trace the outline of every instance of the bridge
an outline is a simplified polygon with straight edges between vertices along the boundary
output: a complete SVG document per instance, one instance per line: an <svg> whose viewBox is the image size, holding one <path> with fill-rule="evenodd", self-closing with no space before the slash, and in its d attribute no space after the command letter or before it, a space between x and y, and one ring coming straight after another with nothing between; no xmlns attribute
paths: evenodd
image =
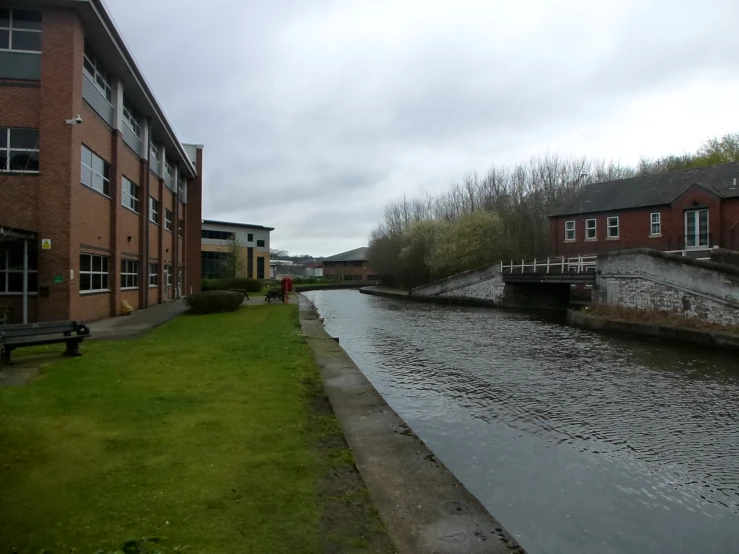
<svg viewBox="0 0 739 554"><path fill-rule="evenodd" d="M520 264L512 261L507 264L500 262L500 273L504 283L522 283L581 284L594 284L596 277L595 271L597 256L588 256L566 257L565 256L540 260L527 261L522 259Z"/></svg>

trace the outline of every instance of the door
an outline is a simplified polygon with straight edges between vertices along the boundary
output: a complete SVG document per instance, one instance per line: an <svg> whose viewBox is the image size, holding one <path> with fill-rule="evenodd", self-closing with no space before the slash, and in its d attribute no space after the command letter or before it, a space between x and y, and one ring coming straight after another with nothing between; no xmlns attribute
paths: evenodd
<svg viewBox="0 0 739 554"><path fill-rule="evenodd" d="M685 248L707 248L709 245L709 217L707 208L698 210L690 210L685 212Z"/></svg>

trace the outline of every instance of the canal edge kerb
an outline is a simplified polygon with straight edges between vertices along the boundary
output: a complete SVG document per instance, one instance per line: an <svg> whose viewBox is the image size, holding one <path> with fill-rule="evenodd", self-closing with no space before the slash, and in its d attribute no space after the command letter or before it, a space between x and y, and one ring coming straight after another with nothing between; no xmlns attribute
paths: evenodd
<svg viewBox="0 0 739 554"><path fill-rule="evenodd" d="M347 443L352 450L357 468L392 540L399 552L411 554L521 554L525 552L504 528L410 429L400 416L391 408L336 340L327 333L313 304L304 295L298 295L301 329L319 367L324 386L336 416L341 424Z"/></svg>

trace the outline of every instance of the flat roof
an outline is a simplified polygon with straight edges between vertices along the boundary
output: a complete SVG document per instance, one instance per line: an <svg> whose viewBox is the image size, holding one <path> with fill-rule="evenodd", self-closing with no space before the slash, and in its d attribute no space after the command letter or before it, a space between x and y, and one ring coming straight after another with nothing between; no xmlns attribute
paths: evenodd
<svg viewBox="0 0 739 554"><path fill-rule="evenodd" d="M276 228L259 225L244 223L222 221L206 219L202 219L202 224L214 225L231 226L248 228L259 229L270 231L274 230Z"/></svg>
<svg viewBox="0 0 739 554"><path fill-rule="evenodd" d="M368 261L367 251L368 253L368 247L362 247L337 254L323 259L323 262L338 262L361 261Z"/></svg>

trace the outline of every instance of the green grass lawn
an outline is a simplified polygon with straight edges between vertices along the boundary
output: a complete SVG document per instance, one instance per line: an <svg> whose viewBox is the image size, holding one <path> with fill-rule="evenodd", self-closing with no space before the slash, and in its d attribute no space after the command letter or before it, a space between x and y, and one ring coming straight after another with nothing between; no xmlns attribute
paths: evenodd
<svg viewBox="0 0 739 554"><path fill-rule="evenodd" d="M342 434L332 413L315 414L310 410L316 390L323 395L315 362L298 328L297 306L246 307L232 314L181 317L134 341L84 342L82 358L59 359L43 367L40 377L26 386L0 389L0 552L40 553L44 548L53 553L109 551L128 538L156 537L165 539L165 553L187 546L186 553L297 553L322 551L320 479L328 464L353 465L344 441L322 454L315 445L322 435Z"/></svg>

